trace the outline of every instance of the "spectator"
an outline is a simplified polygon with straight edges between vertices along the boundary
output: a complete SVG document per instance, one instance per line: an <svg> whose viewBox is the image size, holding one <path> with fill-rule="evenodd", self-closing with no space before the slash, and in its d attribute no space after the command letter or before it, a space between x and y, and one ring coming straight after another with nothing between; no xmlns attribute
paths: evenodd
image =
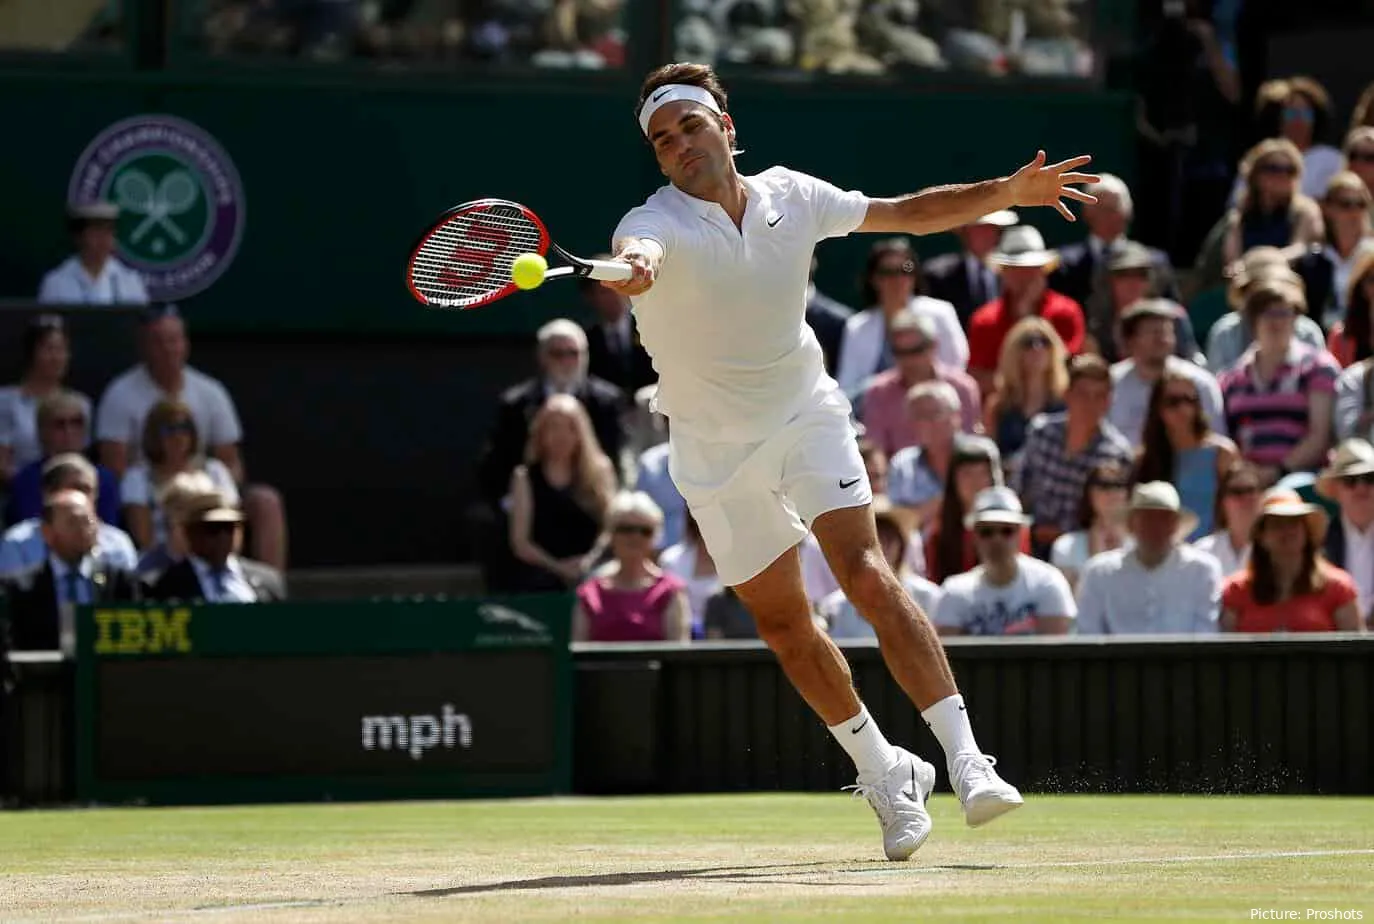
<svg viewBox="0 0 1374 924"><path fill-rule="evenodd" d="M709 640L736 639L758 639L757 630L752 615L731 587L724 587L721 591L711 597L707 602L705 610L705 638Z"/></svg>
<svg viewBox="0 0 1374 924"><path fill-rule="evenodd" d="M722 585L709 551L706 547L694 518L687 512L685 524L685 534L682 540L664 549L657 564L667 573L677 576L682 582L688 603L692 638L696 639L705 638L705 614L708 600L722 590Z"/></svg>
<svg viewBox="0 0 1374 924"><path fill-rule="evenodd" d="M1244 313L1256 333L1256 341L1233 367L1218 377L1227 415L1227 426L1243 456L1260 467L1262 484L1271 485L1291 471L1314 471L1325 457L1330 441L1335 382L1340 371L1334 359L1323 349L1315 349L1294 342L1295 319L1306 306L1301 288L1283 279L1267 279L1248 291Z"/></svg>
<svg viewBox="0 0 1374 924"><path fill-rule="evenodd" d="M1084 305L1086 329L1084 352L1096 352L1111 363L1121 359L1128 351L1120 330L1121 319L1129 308L1142 300L1150 299L1171 308L1175 341L1174 354L1190 361L1197 358L1199 351L1191 320L1183 306L1168 298L1153 298L1159 289L1155 281L1156 266L1150 251L1142 245L1130 241L1108 254L1101 281Z"/></svg>
<svg viewBox="0 0 1374 924"><path fill-rule="evenodd" d="M1325 328L1330 329L1346 317L1353 271L1374 252L1374 227L1370 222L1371 194L1357 174L1342 170L1333 175L1321 200L1326 238L1324 246L1304 258L1315 264L1314 270L1323 277L1323 292L1320 296L1309 286L1307 291L1309 308Z"/></svg>
<svg viewBox="0 0 1374 924"><path fill-rule="evenodd" d="M58 490L46 497L41 517L41 544L46 552L35 561L0 578L0 587L5 591L13 649L18 650L61 650L69 654L75 654L75 622L70 608L76 605L135 600L139 594L131 570L97 553L98 523L88 495L76 490Z"/></svg>
<svg viewBox="0 0 1374 924"><path fill-rule="evenodd" d="M606 510L607 533L610 537L611 561L578 585L572 620L574 641L614 642L687 641L691 637L690 607L680 578L657 567L652 560L655 535L662 525L662 514L646 494L624 491L613 498Z"/></svg>
<svg viewBox="0 0 1374 924"><path fill-rule="evenodd" d="M1021 450L1030 421L1041 413L1057 413L1064 409L1063 397L1067 387L1067 354L1062 341L1052 325L1040 317L1027 317L1013 326L1002 346L995 378L995 391L987 401L984 414L984 431L994 438L1004 458L1013 459Z"/></svg>
<svg viewBox="0 0 1374 924"><path fill-rule="evenodd" d="M163 601L179 600L239 604L265 603L286 600L286 586L281 572L263 563L240 557L244 518L242 513L216 491L189 498L181 509L181 522L187 546L186 557L163 571L150 573L145 580L148 598Z"/></svg>
<svg viewBox="0 0 1374 924"><path fill-rule="evenodd" d="M1000 281L987 260L997 248L1005 229L1018 224L1019 218L1013 210L1002 210L982 216L972 223L955 230L962 246L959 251L938 256L923 264L923 273L932 297L951 303L961 324L966 327L975 310L997 298L1000 292Z"/></svg>
<svg viewBox="0 0 1374 924"><path fill-rule="evenodd" d="M1327 341L1328 350L1342 367L1348 368L1364 362L1374 355L1374 257L1374 253L1367 253L1355 263L1349 275L1345 300L1347 310L1343 318L1332 325ZM1337 410L1337 428L1339 437L1341 422Z"/></svg>
<svg viewBox="0 0 1374 924"><path fill-rule="evenodd" d="M1253 547L1248 569L1228 578L1223 587L1220 625L1224 632L1262 632L1361 631L1364 623L1357 609L1357 590L1349 574L1326 561L1321 551L1327 530L1327 516L1318 506L1304 503L1295 492L1274 488L1265 494L1252 534Z"/></svg>
<svg viewBox="0 0 1374 924"><path fill-rule="evenodd" d="M509 492L512 500L509 543L516 559L524 565L515 590L526 592L560 590L579 584L593 563L607 505L616 486L613 466L599 445L586 409L570 394L552 394L531 424L524 464L514 468ZM661 510L654 533L661 527Z"/></svg>
<svg viewBox="0 0 1374 924"><path fill-rule="evenodd" d="M77 252L43 277L37 298L41 303L96 305L129 304L140 305L148 303L149 299L142 277L115 257L116 247L115 228L120 209L111 203L97 202L69 205L68 210L68 228L74 240Z"/></svg>
<svg viewBox="0 0 1374 924"><path fill-rule="evenodd" d="M636 467L635 490L648 494L663 514L664 522L657 539L660 551L683 540L688 515L685 502L672 478L670 471L670 443L664 442L644 450L640 455ZM665 430L669 425L663 417Z"/></svg>
<svg viewBox="0 0 1374 924"><path fill-rule="evenodd" d="M1303 169L1301 153L1289 141L1270 138L1254 146L1239 164L1244 187L1237 202L1214 226L1200 252L1195 272L1200 284L1206 286L1220 283L1223 269L1256 246L1288 247L1295 244L1304 247L1320 244L1324 237L1320 208L1315 201L1298 191Z"/></svg>
<svg viewBox="0 0 1374 924"><path fill-rule="evenodd" d="M915 443L892 456L888 479L889 495L895 504L909 509L915 516L918 527L924 529L938 509L959 426L961 407L958 393L946 382L935 381L915 385L907 395L907 407L915 433Z"/></svg>
<svg viewBox="0 0 1374 924"><path fill-rule="evenodd" d="M859 437L858 443L860 455L864 463L866 472L869 479L871 491L874 495L886 495L888 491L889 456L883 449L867 437Z"/></svg>
<svg viewBox="0 0 1374 924"><path fill-rule="evenodd" d="M174 477L180 474L202 472L210 479L213 490L220 492L227 506L237 508L239 500L232 474L220 460L203 456L195 421L188 406L178 401L162 400L153 405L145 418L141 443L142 461L129 467L121 483L120 493L126 525L138 548L143 551L168 540L168 525L165 512L158 503L158 497Z"/></svg>
<svg viewBox="0 0 1374 924"><path fill-rule="evenodd" d="M1175 357L1175 312L1172 304L1162 299L1145 299L1130 307L1122 317L1121 328L1123 340L1127 347L1127 357L1111 367L1113 383L1113 401L1108 420L1134 444L1139 443L1143 434L1151 392L1166 370L1189 381L1193 386L1208 424L1215 431L1225 433L1225 422L1219 386L1212 375L1197 365Z"/></svg>
<svg viewBox="0 0 1374 924"><path fill-rule="evenodd" d="M1349 132L1353 133L1361 128L1374 128L1374 82L1370 82L1363 90L1352 110Z"/></svg>
<svg viewBox="0 0 1374 924"><path fill-rule="evenodd" d="M157 543L144 551L138 561L137 574L144 580L156 573L163 571L184 559L189 550L183 522L187 511L201 495L215 493L216 487L210 476L202 471L185 472L172 477L157 497L157 504L163 513L166 524L166 537L164 541Z"/></svg>
<svg viewBox="0 0 1374 924"><path fill-rule="evenodd" d="M1362 439L1350 439L1341 443L1330 466L1321 473L1316 483L1316 492L1338 504L1339 517L1332 521L1326 534L1324 548L1327 561L1350 574L1356 587L1358 612L1367 618L1374 607L1374 446Z"/></svg>
<svg viewBox="0 0 1374 924"><path fill-rule="evenodd" d="M552 394L567 394L577 399L589 415L598 445L611 460L619 460L624 438L621 420L627 400L621 390L587 372L588 350L585 332L571 320L556 319L542 326L536 334L539 374L507 390L501 397L493 429L480 466L479 481L484 498L495 507L506 497L511 481L511 473L520 462L528 441L532 420Z"/></svg>
<svg viewBox="0 0 1374 924"><path fill-rule="evenodd" d="M246 474L240 450L242 431L235 404L222 383L187 364L190 347L183 322L175 306L168 305L145 313L138 340L143 362L112 381L99 402L96 430L101 462L122 478L129 467L141 461L146 417L155 404L162 400L181 401L189 410L206 455L221 461L241 488L243 510L253 534L254 557L279 571L286 567L287 537L284 508L280 494L267 484L246 484Z"/></svg>
<svg viewBox="0 0 1374 924"><path fill-rule="evenodd" d="M1222 473L1230 469L1239 457L1235 444L1213 429L1209 416L1205 413L1202 384L1193 377L1197 367L1172 359L1151 390L1143 426L1143 440L1135 472L1137 482L1165 481L1176 486L1186 508L1195 514L1195 530L1187 539L1193 541L1211 533Z"/></svg>
<svg viewBox="0 0 1374 924"><path fill-rule="evenodd" d="M848 319L841 347L836 378L841 388L852 397L861 393L872 376L891 368L894 360L887 329L899 313L906 311L929 317L937 332L932 342L939 362L946 367L962 370L968 362L968 344L952 304L920 294L922 283L914 253L905 238L894 238L874 243L866 265L863 286L863 298L869 306Z"/></svg>
<svg viewBox="0 0 1374 924"><path fill-rule="evenodd" d="M1129 506L1128 525L1133 541L1129 546L1095 556L1084 567L1078 594L1078 630L1081 635L1108 635L1216 632L1222 577L1217 559L1182 542L1182 537L1193 530L1197 517L1183 508L1177 491L1166 481L1154 481L1136 485Z"/></svg>
<svg viewBox="0 0 1374 924"><path fill-rule="evenodd" d="M42 472L47 461L57 455L82 453L89 444L89 402L78 393L60 390L45 398L38 404L37 425L41 456L18 471L11 484L7 521L12 523L41 516L43 502ZM120 515L120 498L119 481L107 467L96 465L97 483L96 508L99 519L105 522L118 522Z"/></svg>
<svg viewBox="0 0 1374 924"><path fill-rule="evenodd" d="M897 578L912 598L927 615L936 611L941 595L940 587L930 581L911 572L906 563L909 557L908 538L914 533L914 526L908 515L885 500L876 497L873 507L877 537L884 556ZM841 590L837 589L825 598L819 608L831 637L839 640L878 639L875 630L862 616Z"/></svg>
<svg viewBox="0 0 1374 924"><path fill-rule="evenodd" d="M1363 126L1352 130L1345 140L1343 147L1345 169L1358 175L1370 193L1374 193L1374 126ZM1374 205L1371 205L1371 212L1374 213Z"/></svg>
<svg viewBox="0 0 1374 924"><path fill-rule="evenodd" d="M8 482L18 470L42 457L36 417L37 407L42 400L63 391L70 364L70 343L64 320L59 315L41 315L32 319L26 327L22 343L22 371L18 385L0 388L0 481ZM91 421L90 399L80 393L70 392L81 403L83 421ZM76 451L85 451L85 444Z"/></svg>
<svg viewBox="0 0 1374 924"><path fill-rule="evenodd" d="M1284 279L1295 285L1305 287L1305 282L1293 271L1282 251L1271 247L1259 247L1252 250L1233 268L1226 299L1231 310L1214 323L1208 336L1206 353L1208 369L1216 376L1235 365L1254 339L1253 327L1247 322L1244 312L1245 299L1250 290L1265 280L1273 278ZM1317 349L1325 348L1326 335L1318 324L1304 314L1298 317L1295 332L1296 339Z"/></svg>
<svg viewBox="0 0 1374 924"><path fill-rule="evenodd" d="M1325 142L1333 115L1331 100L1325 88L1312 78L1299 76L1286 79L1288 93L1280 114L1279 129L1282 137L1292 143L1303 154L1302 194L1314 199L1323 195L1332 176L1342 168L1342 157L1340 151Z"/></svg>
<svg viewBox="0 0 1374 924"><path fill-rule="evenodd" d="M996 445L984 437L961 436L956 439L948 477L945 484L938 517L931 522L925 548L926 577L938 584L953 575L970 570L978 564L973 532L964 523L978 493L987 488L1002 484L1001 458ZM1021 552L1029 553L1028 537L1023 529Z"/></svg>
<svg viewBox="0 0 1374 924"><path fill-rule="evenodd" d="M1259 514L1261 489L1259 474L1254 464L1238 458L1223 472L1219 486L1215 520L1215 531L1194 543L1197 548L1212 555L1219 561L1223 577L1228 577L1247 567L1250 559L1252 530Z"/></svg>
<svg viewBox="0 0 1374 924"><path fill-rule="evenodd" d="M1017 226L1006 233L989 261L999 269L1003 294L976 311L969 323L969 371L984 392L991 390L1002 345L1013 325L1027 316L1041 316L1053 326L1070 354L1077 354L1082 347L1085 330L1082 310L1078 303L1048 288L1045 279L1057 263L1058 255L1046 249L1039 231L1029 226Z"/></svg>
<svg viewBox="0 0 1374 924"><path fill-rule="evenodd" d="M91 509L99 510L98 477L95 467L86 459L77 453L55 455L43 465L41 481L45 505L60 491L78 491L88 496ZM0 576L41 563L47 553L40 518L33 518L14 524L0 538ZM133 570L137 564L137 554L131 538L122 529L97 519L97 534L94 554L118 568Z"/></svg>
<svg viewBox="0 0 1374 924"><path fill-rule="evenodd" d="M1049 277L1049 287L1084 306L1101 286L1111 256L1131 244L1143 251L1147 262L1143 269L1152 274L1156 293L1176 301L1180 298L1169 258L1164 252L1132 241L1127 236L1134 209L1130 188L1120 177L1104 172L1099 181L1084 187L1084 192L1096 196L1097 202L1081 204L1081 212L1089 233L1086 240L1058 249L1058 264Z"/></svg>
<svg viewBox="0 0 1374 924"><path fill-rule="evenodd" d="M933 620L941 636L962 635L1068 634L1077 613L1073 596L1061 572L1044 562L1018 552L1019 537L1029 522L1015 493L1004 487L991 487L979 493L965 525L974 531L979 566L970 571L947 578L942 587L943 594Z"/></svg>
<svg viewBox="0 0 1374 924"><path fill-rule="evenodd" d="M961 417L960 428L972 433L981 426L979 418L981 406L977 384L963 371L946 366L934 357L938 333L931 318L903 310L891 320L888 335L896 366L870 379L859 403L861 420L867 437L891 456L916 443L916 431L907 407L907 394L918 384L937 381L948 383L955 389L960 401Z"/></svg>
<svg viewBox="0 0 1374 924"><path fill-rule="evenodd" d="M847 320L854 315L853 309L819 292L814 283L814 277L819 261L812 255L807 293L805 319L815 335L822 350L827 373L833 376L838 375L838 366Z"/></svg>
<svg viewBox="0 0 1374 924"><path fill-rule="evenodd" d="M1110 370L1098 356L1076 356L1069 365L1065 412L1040 415L1030 426L1020 463L1013 468L1012 487L1024 500L1032 519L1032 548L1038 557L1044 557L1059 536L1077 527L1084 488L1093 469L1106 462L1117 462L1128 468L1134 462L1134 450L1128 440L1105 418L1113 397Z"/></svg>
<svg viewBox="0 0 1374 924"><path fill-rule="evenodd" d="M1085 485L1078 512L1077 529L1059 536L1051 546L1049 561L1062 572L1071 587L1077 588L1080 574L1087 562L1097 555L1120 548L1128 542L1127 524L1128 500L1131 484L1130 470L1117 462L1105 462L1092 470Z"/></svg>
<svg viewBox="0 0 1374 924"><path fill-rule="evenodd" d="M651 359L641 343L628 298L587 277L580 281L583 298L595 312L597 320L585 328L588 374L620 388L625 395L633 395L642 387L656 383L657 377Z"/></svg>

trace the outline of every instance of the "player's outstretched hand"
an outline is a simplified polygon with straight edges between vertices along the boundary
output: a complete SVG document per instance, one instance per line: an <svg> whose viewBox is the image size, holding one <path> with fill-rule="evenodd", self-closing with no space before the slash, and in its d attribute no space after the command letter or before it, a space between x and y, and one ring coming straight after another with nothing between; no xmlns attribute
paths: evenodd
<svg viewBox="0 0 1374 924"><path fill-rule="evenodd" d="M601 281L603 285L623 295L636 296L648 291L652 287L655 277L655 268L649 255L636 249L630 248L613 257L615 261L629 264L633 270L633 275L628 280L618 281Z"/></svg>
<svg viewBox="0 0 1374 924"><path fill-rule="evenodd" d="M1075 172L1076 168L1084 166L1092 160L1091 155L1081 155L1047 166L1045 150L1040 150L1034 159L1011 176L1009 181L1015 205L1027 207L1038 206L1053 206L1067 221L1074 221L1075 217L1062 200L1068 198L1083 202L1096 202L1096 197L1072 187L1076 184L1095 183L1100 179L1099 175Z"/></svg>

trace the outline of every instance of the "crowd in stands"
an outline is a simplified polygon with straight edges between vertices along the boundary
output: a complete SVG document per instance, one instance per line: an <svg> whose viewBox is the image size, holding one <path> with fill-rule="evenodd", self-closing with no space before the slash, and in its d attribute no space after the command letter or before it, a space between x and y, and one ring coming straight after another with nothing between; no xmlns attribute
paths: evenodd
<svg viewBox="0 0 1374 924"><path fill-rule="evenodd" d="M24 648L70 648L70 604L139 599L251 603L284 598L287 536L283 501L275 488L247 481L240 446L243 430L232 398L222 383L189 365L190 343L184 319L174 304L150 304L141 278L114 256L115 206L105 202L72 205L69 215L75 253L43 278L38 299L54 311L33 315L23 333L20 380L0 389L0 484L6 528L0 538L0 585L9 596L8 644ZM138 361L107 384L96 402L68 385L73 365L82 354L60 309L75 306L117 306L138 312Z"/></svg>
<svg viewBox="0 0 1374 924"><path fill-rule="evenodd" d="M1374 275L1372 88L1341 148L1318 145L1330 105L1314 80L1271 81L1259 101L1275 135L1257 141L1236 165L1233 191L1190 266L1131 234L1135 198L1125 181L1108 173L1089 189L1098 200L1081 208L1085 237L1056 250L1011 210L987 215L958 230L960 250L923 262L903 237L875 241L864 269L858 311L811 287L805 316L830 371L853 404L855 432L873 485L879 544L902 581L946 635L1181 633L1364 630L1374 619ZM723 586L669 472L668 421L651 412L654 370L637 341L628 302L596 283L584 284L595 322L550 321L537 335L538 375L504 393L481 469L484 564L490 589L575 591L577 638L596 640L753 638L753 623L732 590ZM799 548L814 618L837 638L873 638L810 537Z"/></svg>

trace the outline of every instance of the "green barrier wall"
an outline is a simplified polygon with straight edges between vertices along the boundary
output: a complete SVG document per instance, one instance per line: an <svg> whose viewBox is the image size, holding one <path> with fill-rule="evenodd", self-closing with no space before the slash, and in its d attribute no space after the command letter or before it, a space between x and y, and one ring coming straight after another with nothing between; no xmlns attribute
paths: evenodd
<svg viewBox="0 0 1374 924"><path fill-rule="evenodd" d="M13 133L0 150L0 174L10 178L8 199L0 217L0 295L28 295L67 251L62 210L72 169L85 146L110 123L134 115L163 112L189 120L216 138L235 162L246 192L247 227L235 262L213 287L183 303L199 330L236 332L513 334L526 332L551 315L578 312L576 288L563 283L472 313L429 312L412 303L402 284L404 258L422 226L449 205L488 195L524 200L544 218L556 240L575 253L604 250L617 219L661 182L631 115L638 75L572 75L558 82L418 82L384 74L332 78L275 73L121 73L0 72L0 106ZM729 89L744 154L739 164L750 172L780 162L877 195L1009 173L1042 146L1055 158L1085 151L1097 155L1097 167L1132 176L1129 99L1112 93L1018 88L941 92L928 87L781 85L740 78ZM851 303L858 297L855 277L868 241L853 239L822 245L819 284L837 298ZM1033 217L1053 243L1082 233L1046 211ZM922 242L929 254L953 247L953 237Z"/></svg>
<svg viewBox="0 0 1374 924"><path fill-rule="evenodd" d="M570 597L543 596L459 601L267 605L82 607L78 613L77 706L77 795L82 801L171 803L530 795L568 792L571 778L571 658L568 648Z"/></svg>

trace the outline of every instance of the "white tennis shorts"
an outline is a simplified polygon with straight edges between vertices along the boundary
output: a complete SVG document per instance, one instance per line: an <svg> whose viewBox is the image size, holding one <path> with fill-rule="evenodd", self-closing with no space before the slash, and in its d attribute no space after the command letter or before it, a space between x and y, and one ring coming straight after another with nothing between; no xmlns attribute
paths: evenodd
<svg viewBox="0 0 1374 924"><path fill-rule="evenodd" d="M755 443L714 443L670 432L670 472L698 526L722 584L734 587L756 576L778 557L806 537L815 518L831 510L865 505L872 501L872 492L845 401L825 404L798 414L773 436Z"/></svg>

